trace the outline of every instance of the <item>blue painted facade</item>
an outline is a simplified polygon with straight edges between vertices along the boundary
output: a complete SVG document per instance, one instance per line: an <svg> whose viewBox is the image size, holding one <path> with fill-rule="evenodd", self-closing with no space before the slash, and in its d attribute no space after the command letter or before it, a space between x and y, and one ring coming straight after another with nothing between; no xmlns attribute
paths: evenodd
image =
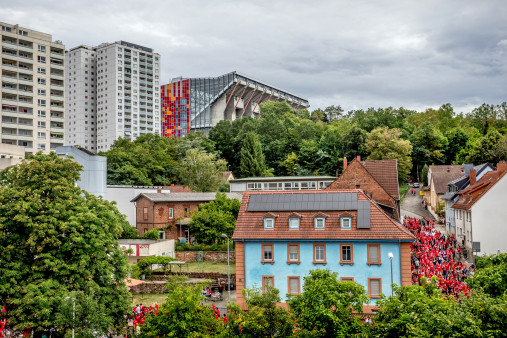
<svg viewBox="0 0 507 338"><path fill-rule="evenodd" d="M393 283L401 285L400 257L401 257L399 241L389 241L369 240L365 241L351 240L311 240L306 241L300 240L294 241L272 240L249 240L244 242L245 260L245 287L250 288L254 286L262 287L262 276L274 276L274 287L278 289L283 302L285 302L288 291L288 276L300 276L300 289L303 290L304 277L308 275L310 270L319 269L327 269L333 272L338 272L338 277L353 277L355 282L362 285L368 294L368 278L381 278L381 291L388 296L391 292L391 263L388 257L390 251L394 256L392 263L393 273ZM380 251L381 265L367 265L367 244L380 244ZM313 247L314 243L326 243L326 264L313 264ZM353 264L340 265L340 244L353 244ZM299 244L300 250L300 264L288 263L288 253L287 244ZM262 243L273 243L273 251L274 263L262 263ZM374 305L377 299L372 299L368 305Z"/></svg>

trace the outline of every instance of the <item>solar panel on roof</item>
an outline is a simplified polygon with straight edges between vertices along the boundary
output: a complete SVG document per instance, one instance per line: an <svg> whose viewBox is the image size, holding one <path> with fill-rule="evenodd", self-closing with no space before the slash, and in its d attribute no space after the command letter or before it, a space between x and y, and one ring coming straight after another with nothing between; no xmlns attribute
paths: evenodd
<svg viewBox="0 0 507 338"><path fill-rule="evenodd" d="M358 210L358 203L365 202L364 207L369 209L369 201L358 201L356 192L349 193L312 193L290 194L282 194L278 193L268 194L257 194L251 195L248 207L248 211L287 211L338 210Z"/></svg>

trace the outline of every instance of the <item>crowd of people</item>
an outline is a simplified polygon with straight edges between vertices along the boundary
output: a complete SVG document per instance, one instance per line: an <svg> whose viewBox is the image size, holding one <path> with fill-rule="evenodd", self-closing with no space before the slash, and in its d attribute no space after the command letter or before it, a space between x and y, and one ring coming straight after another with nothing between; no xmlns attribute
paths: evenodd
<svg viewBox="0 0 507 338"><path fill-rule="evenodd" d="M465 263L461 261L462 256L464 251L462 247L457 245L457 242L453 235L447 237L435 228L435 221L425 218L421 219L404 216L403 225L412 233L416 236L417 240L411 244L411 254L412 280L414 284L419 284L422 277L426 277L430 280L434 275L439 278L437 286L441 289L444 294L459 297L461 293L468 297L469 289L465 282L466 278L473 272L473 266L469 269Z"/></svg>

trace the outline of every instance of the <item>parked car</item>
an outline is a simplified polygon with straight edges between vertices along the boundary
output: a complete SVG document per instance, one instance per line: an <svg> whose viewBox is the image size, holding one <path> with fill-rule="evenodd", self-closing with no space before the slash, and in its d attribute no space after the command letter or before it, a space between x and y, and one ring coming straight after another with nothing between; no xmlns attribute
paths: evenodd
<svg viewBox="0 0 507 338"><path fill-rule="evenodd" d="M420 186L418 182L414 182L416 183L413 183L413 188L419 188Z"/></svg>

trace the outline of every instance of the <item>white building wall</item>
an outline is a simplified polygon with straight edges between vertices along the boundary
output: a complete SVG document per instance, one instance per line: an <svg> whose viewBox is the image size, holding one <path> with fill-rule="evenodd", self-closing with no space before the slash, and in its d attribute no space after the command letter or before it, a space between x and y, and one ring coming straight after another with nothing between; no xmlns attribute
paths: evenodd
<svg viewBox="0 0 507 338"><path fill-rule="evenodd" d="M121 137L133 140L142 134L151 133L160 135L161 131L160 74L160 55L124 42L102 43L97 47L91 47L81 46L71 50L67 58L70 63L66 70L66 74L71 77L72 83L66 87L67 95L73 98L67 105L67 111L73 114L69 119L66 131L72 133L66 142L66 145L78 145L95 152L108 150L115 140Z"/></svg>
<svg viewBox="0 0 507 338"><path fill-rule="evenodd" d="M507 179L505 175L501 180L496 183L489 191L485 193L482 197L472 208L472 240L476 242L480 242L481 248L479 255L485 254L490 255L500 252L504 253L507 252L507 228L506 224L507 216Z"/></svg>
<svg viewBox="0 0 507 338"><path fill-rule="evenodd" d="M66 128L66 136L65 145L72 146L80 146L93 152L97 152L96 136L97 130L97 116L96 97L97 93L96 82L97 73L96 64L96 52L93 47L81 46L68 52L66 58L66 74L68 81L66 91L66 110L67 116L65 130Z"/></svg>

